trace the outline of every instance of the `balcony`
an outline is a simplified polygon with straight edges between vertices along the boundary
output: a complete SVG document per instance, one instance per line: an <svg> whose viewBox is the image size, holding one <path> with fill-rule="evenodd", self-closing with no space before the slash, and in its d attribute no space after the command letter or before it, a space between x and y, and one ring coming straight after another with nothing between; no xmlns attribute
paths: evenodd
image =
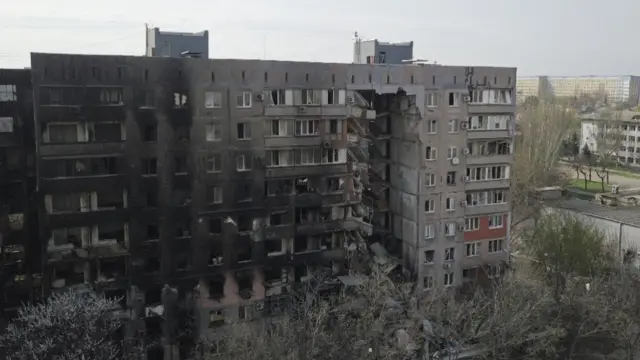
<svg viewBox="0 0 640 360"><path fill-rule="evenodd" d="M513 136L511 131L506 129L486 130L482 129L474 130L469 129L467 133L467 138L470 140L480 140L484 139L488 140L493 139L505 139L512 138Z"/></svg>
<svg viewBox="0 0 640 360"><path fill-rule="evenodd" d="M497 154L493 155L468 155L466 158L466 165L480 165L502 163L506 164L512 162L514 158L513 154Z"/></svg>
<svg viewBox="0 0 640 360"><path fill-rule="evenodd" d="M509 203L502 203L498 204L489 204L485 205L469 206L465 207L464 212L464 216L470 216L488 214L501 213L505 213L510 211L510 207Z"/></svg>
<svg viewBox="0 0 640 360"><path fill-rule="evenodd" d="M60 155L71 156L82 155L80 156L89 155L110 154L125 153L125 143L121 141L119 142L98 142L100 143L93 142L75 143L53 144L41 144L39 150L41 156L56 156Z"/></svg>
<svg viewBox="0 0 640 360"><path fill-rule="evenodd" d="M294 202L296 207L318 207L322 206L323 201L323 197L320 193L316 192L307 192L303 193L299 193L294 195L295 200Z"/></svg>
<svg viewBox="0 0 640 360"><path fill-rule="evenodd" d="M468 181L465 184L465 191L485 190L505 188L509 188L511 184L511 179L496 179L494 180Z"/></svg>

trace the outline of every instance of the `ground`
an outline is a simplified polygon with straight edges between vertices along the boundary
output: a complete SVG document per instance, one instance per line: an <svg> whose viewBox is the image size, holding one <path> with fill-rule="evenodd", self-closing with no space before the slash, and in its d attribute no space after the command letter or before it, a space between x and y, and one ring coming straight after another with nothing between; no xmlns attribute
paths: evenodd
<svg viewBox="0 0 640 360"><path fill-rule="evenodd" d="M584 179L574 179L576 178L570 180L568 187L575 188L584 191L595 193L602 193L602 186L600 181L587 181L585 190L585 183ZM611 186L605 183L604 192L611 192Z"/></svg>
<svg viewBox="0 0 640 360"><path fill-rule="evenodd" d="M610 184L616 184L620 186L620 189L625 189L640 188L640 173L634 173L627 171L610 170L609 181ZM567 166L561 165L564 172L572 179L576 179L576 170ZM595 169L592 173L592 180L598 184L599 184L599 177L595 173ZM584 190L584 181L582 180L582 184L576 187L580 189ZM597 192L601 192L601 187L599 187ZM605 187L605 190L610 190ZM588 190L590 187L588 185Z"/></svg>

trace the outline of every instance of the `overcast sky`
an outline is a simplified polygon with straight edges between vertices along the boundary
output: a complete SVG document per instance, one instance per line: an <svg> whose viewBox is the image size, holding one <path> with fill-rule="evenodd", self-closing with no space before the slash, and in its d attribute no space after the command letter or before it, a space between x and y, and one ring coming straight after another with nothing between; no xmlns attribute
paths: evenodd
<svg viewBox="0 0 640 360"><path fill-rule="evenodd" d="M353 33L357 30L364 39L377 38L383 41L414 41L414 56L453 65L476 65L517 66L519 75L640 75L640 47L638 43L640 0L403 0L397 1L363 0L207 0L114 0L102 1L0 0L0 68L29 66L29 52L87 53L140 55L144 53L144 22L168 31L210 31L210 58L264 58L282 60L348 62L352 60Z"/></svg>

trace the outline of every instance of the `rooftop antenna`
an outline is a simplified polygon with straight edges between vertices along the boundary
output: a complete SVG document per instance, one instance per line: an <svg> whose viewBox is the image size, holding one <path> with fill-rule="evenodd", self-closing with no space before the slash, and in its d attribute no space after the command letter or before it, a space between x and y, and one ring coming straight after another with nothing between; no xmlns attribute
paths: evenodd
<svg viewBox="0 0 640 360"><path fill-rule="evenodd" d="M355 46L355 62L358 64L362 63L361 62L360 56L361 54L361 48L360 50L361 44L361 39L357 31L354 32Z"/></svg>
<svg viewBox="0 0 640 360"><path fill-rule="evenodd" d="M263 54L264 60L267 60L267 46L266 41L267 37L265 32L263 35Z"/></svg>

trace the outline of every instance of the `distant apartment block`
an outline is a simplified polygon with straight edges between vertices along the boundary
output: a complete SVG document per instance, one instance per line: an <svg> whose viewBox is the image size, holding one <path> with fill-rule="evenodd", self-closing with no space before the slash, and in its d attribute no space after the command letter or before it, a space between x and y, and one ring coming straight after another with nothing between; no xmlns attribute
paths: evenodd
<svg viewBox="0 0 640 360"><path fill-rule="evenodd" d="M603 131L607 134L619 134L623 137L618 149L613 153L617 158L618 162L629 166L640 167L640 112L625 111L621 111L613 114L594 113L585 115L581 117L581 148L587 145L592 152L596 153L599 151L598 147L599 139ZM619 130L603 129L607 126L620 126ZM613 124L608 120L611 115L616 120L616 124Z"/></svg>
<svg viewBox="0 0 640 360"><path fill-rule="evenodd" d="M146 38L146 56L163 57L183 57L186 53L203 58L209 58L209 34L207 30L198 33L176 32L171 32L161 31L158 27L147 29Z"/></svg>
<svg viewBox="0 0 640 360"><path fill-rule="evenodd" d="M599 94L606 97L607 101L611 103L621 103L626 102L633 106L638 105L640 93L640 77L636 76L577 76L573 77L567 76L537 76L533 77L519 77L517 80L517 93L519 101L523 101L527 96L543 96L547 94L553 95L559 97L570 97L579 96L585 94Z"/></svg>
<svg viewBox="0 0 640 360"><path fill-rule="evenodd" d="M409 60L413 59L413 41L396 43L386 42L382 42L376 39L372 40L363 40L357 39L354 44L354 64L402 64L404 60Z"/></svg>

